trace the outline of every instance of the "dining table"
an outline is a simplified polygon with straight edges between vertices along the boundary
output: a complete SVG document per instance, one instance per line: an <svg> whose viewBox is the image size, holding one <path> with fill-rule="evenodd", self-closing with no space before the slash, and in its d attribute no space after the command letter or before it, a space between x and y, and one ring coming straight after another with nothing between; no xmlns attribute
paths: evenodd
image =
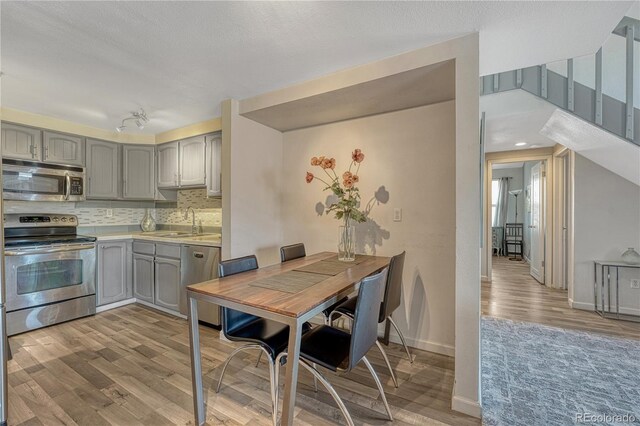
<svg viewBox="0 0 640 426"><path fill-rule="evenodd" d="M207 302L283 323L289 325L289 333L281 425L292 425L293 421L298 377L298 371L303 324L355 290L358 283L364 278L389 266L390 257L359 255L351 262L338 261L337 253L323 252L315 254L233 275L187 286L189 333L195 420L197 425L204 425L206 418L205 400L202 371L198 316L198 301Z"/></svg>

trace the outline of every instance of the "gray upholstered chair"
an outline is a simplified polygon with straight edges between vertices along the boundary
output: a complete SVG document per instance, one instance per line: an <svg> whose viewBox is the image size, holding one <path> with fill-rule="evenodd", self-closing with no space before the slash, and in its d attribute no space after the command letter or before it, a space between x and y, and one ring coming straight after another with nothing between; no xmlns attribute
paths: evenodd
<svg viewBox="0 0 640 426"><path fill-rule="evenodd" d="M312 374L316 380L320 381L331 395L341 410L348 424L353 425L352 419L346 407L335 390L325 377L320 373L316 367L318 365L335 372L350 372L361 360L370 372L377 386L390 420L394 420L381 383L374 369L366 357L367 353L377 340L377 332L379 309L384 293L387 271L386 267L383 271L365 278L361 281L354 313L351 332L325 325L317 326L302 337L300 349L300 364Z"/></svg>
<svg viewBox="0 0 640 426"><path fill-rule="evenodd" d="M385 289L384 298L380 306L378 322L381 323L388 320L394 327L398 334L406 352L410 362L413 363L413 359L406 343L403 335L392 318L392 314L400 305L401 300L402 280L403 269L405 257L405 251L391 258L389 265L389 269ZM331 319L334 314L338 314L353 318L358 301L357 296L352 298L335 308L330 317ZM398 383L386 353L379 341L376 340L376 344L380 350L390 372L395 387L398 387Z"/></svg>

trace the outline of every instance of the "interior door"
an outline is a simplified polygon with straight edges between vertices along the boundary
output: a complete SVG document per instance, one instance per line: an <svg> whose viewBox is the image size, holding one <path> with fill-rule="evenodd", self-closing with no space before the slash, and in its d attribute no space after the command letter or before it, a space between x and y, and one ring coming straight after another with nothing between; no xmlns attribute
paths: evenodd
<svg viewBox="0 0 640 426"><path fill-rule="evenodd" d="M530 182L531 188L531 224L529 225L531 237L530 266L530 274L539 282L544 284L544 246L544 213L543 190L542 163L538 162L531 170Z"/></svg>

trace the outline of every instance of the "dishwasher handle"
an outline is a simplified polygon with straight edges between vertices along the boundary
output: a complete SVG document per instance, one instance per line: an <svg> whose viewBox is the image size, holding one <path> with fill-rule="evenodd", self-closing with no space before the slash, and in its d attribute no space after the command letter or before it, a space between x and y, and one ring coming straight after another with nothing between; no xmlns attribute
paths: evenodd
<svg viewBox="0 0 640 426"><path fill-rule="evenodd" d="M204 253L195 251L192 253L193 257L200 259L204 258Z"/></svg>

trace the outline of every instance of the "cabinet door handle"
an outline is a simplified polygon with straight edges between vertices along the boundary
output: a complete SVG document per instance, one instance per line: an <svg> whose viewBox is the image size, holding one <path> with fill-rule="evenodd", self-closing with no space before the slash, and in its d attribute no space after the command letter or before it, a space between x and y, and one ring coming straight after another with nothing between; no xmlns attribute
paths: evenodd
<svg viewBox="0 0 640 426"><path fill-rule="evenodd" d="M48 159L49 154L49 150L48 146L45 146L44 153L44 158L45 160Z"/></svg>
<svg viewBox="0 0 640 426"><path fill-rule="evenodd" d="M178 177L177 173L174 173L174 185L177 186L178 184Z"/></svg>
<svg viewBox="0 0 640 426"><path fill-rule="evenodd" d="M123 183L124 195L126 196L128 192L127 184L127 180L125 179L123 179Z"/></svg>
<svg viewBox="0 0 640 426"><path fill-rule="evenodd" d="M32 158L35 158L35 144L32 143L30 146L30 151Z"/></svg>

